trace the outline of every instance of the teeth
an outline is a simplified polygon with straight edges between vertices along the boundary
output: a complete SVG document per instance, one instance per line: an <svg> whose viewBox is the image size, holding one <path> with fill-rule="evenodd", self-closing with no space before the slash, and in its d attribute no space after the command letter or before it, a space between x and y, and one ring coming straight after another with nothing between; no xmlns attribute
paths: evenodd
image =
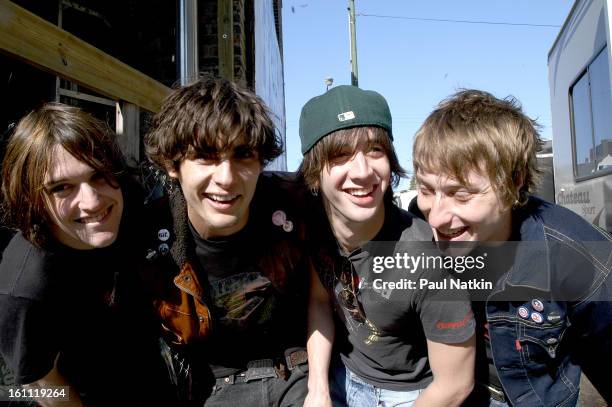
<svg viewBox="0 0 612 407"><path fill-rule="evenodd" d="M438 231L438 232L446 237L451 238L456 237L462 234L466 229L466 227L463 227L461 228L453 231L443 232L439 230Z"/></svg>
<svg viewBox="0 0 612 407"><path fill-rule="evenodd" d="M238 195L223 195L207 194L207 197L214 201L219 202L229 202L235 199Z"/></svg>
<svg viewBox="0 0 612 407"><path fill-rule="evenodd" d="M361 197L361 196L365 196L372 192L373 191L373 187L369 187L371 188L363 189L350 189L344 190L348 193L354 196Z"/></svg>
<svg viewBox="0 0 612 407"><path fill-rule="evenodd" d="M85 217L78 219L77 222L85 224L100 222L110 211L110 207L106 209L106 210L99 214L95 216Z"/></svg>

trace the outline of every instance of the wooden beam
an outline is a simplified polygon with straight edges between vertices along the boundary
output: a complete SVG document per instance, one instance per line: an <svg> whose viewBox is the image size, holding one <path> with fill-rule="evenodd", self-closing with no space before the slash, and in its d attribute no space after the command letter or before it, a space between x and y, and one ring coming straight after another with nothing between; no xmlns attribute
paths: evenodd
<svg viewBox="0 0 612 407"><path fill-rule="evenodd" d="M153 79L80 39L7 0L0 0L0 50L34 65L82 85L112 99L126 101L153 112L158 111L165 96L170 92L169 88Z"/></svg>
<svg viewBox="0 0 612 407"><path fill-rule="evenodd" d="M233 0L217 0L217 16L218 40L219 77L220 76L230 80L234 80L234 46L233 23Z"/></svg>

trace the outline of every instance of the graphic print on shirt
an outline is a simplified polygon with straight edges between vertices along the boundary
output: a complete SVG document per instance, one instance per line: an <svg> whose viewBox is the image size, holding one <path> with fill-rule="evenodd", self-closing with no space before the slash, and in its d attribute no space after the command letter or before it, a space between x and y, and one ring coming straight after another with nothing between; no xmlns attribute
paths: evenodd
<svg viewBox="0 0 612 407"><path fill-rule="evenodd" d="M211 283L211 290L215 305L220 312L221 317L219 321L222 325L237 330L244 330L250 326L264 324L270 320L275 304L275 298L272 294L272 285L270 280L257 272L246 272L237 274Z"/></svg>

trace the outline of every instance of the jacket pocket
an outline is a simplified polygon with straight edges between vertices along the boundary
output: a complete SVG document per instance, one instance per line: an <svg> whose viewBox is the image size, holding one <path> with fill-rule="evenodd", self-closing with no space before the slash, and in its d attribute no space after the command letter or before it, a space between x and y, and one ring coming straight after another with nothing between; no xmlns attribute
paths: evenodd
<svg viewBox="0 0 612 407"><path fill-rule="evenodd" d="M519 335L518 339L521 345L521 349L527 362L543 363L549 365L560 359L559 354L561 344L568 326L565 320L553 325L534 326L519 320Z"/></svg>
<svg viewBox="0 0 612 407"><path fill-rule="evenodd" d="M174 305L165 303L161 305L160 313L163 325L166 331L166 335L171 336L171 342L177 344L186 344L195 342L203 339L210 332L210 314L208 309L205 305L199 304L192 304L192 306L186 306L189 304L182 304L178 307Z"/></svg>

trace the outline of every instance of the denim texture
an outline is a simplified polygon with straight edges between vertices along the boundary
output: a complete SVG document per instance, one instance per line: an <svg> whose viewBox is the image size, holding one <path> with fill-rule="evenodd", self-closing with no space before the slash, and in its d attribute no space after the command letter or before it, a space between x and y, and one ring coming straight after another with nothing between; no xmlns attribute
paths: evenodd
<svg viewBox="0 0 612 407"><path fill-rule="evenodd" d="M514 406L576 406L578 400L580 376L583 370L603 396L610 398L609 372L612 361L612 285L610 274L612 263L612 244L607 233L591 225L574 213L564 208L532 197L525 208L513 211L513 220L520 231L520 241L511 270L499 280L488 300L486 309L493 359L509 403ZM555 315L539 323L520 317L518 307L530 305L534 299L539 299L546 315ZM555 300L561 291L575 289L574 300ZM524 299L513 300L519 290Z"/></svg>
<svg viewBox="0 0 612 407"><path fill-rule="evenodd" d="M423 390L403 391L396 391L383 389L365 382L354 373L344 366L341 362L337 361L332 365L331 392L333 407L411 407Z"/></svg>
<svg viewBox="0 0 612 407"><path fill-rule="evenodd" d="M236 376L232 383L219 380L213 387L212 392L205 402L204 407L298 407L302 407L308 391L307 384L308 364L303 364L294 368L287 380L280 378L265 378L246 381L245 376Z"/></svg>

